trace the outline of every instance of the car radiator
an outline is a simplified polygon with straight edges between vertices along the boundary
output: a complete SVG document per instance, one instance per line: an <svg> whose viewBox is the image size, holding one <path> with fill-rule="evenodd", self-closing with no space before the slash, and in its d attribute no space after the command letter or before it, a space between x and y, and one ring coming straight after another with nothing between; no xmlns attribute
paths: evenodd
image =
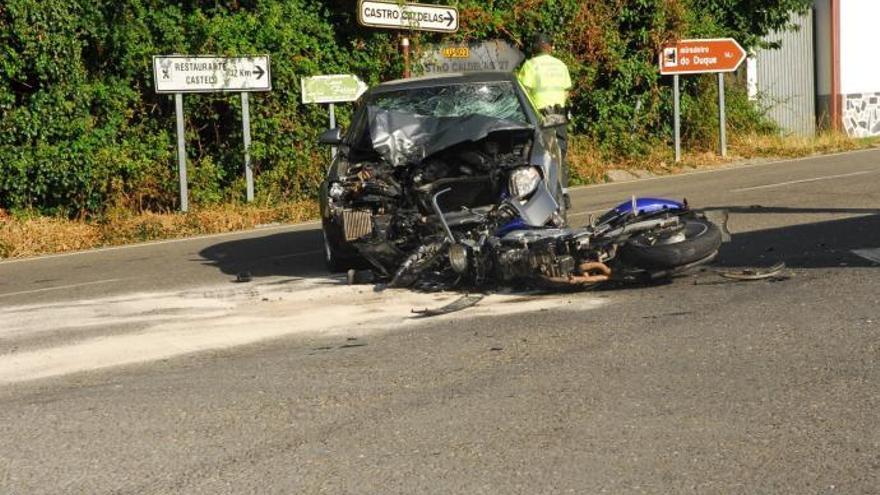
<svg viewBox="0 0 880 495"><path fill-rule="evenodd" d="M343 210L343 227L346 241L350 242L359 239L372 233L372 215L370 211L366 210Z"/></svg>

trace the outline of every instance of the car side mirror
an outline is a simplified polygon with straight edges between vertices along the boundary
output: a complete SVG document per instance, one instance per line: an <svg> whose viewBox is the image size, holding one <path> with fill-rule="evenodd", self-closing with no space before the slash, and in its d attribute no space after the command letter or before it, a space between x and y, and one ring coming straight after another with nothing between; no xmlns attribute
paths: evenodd
<svg viewBox="0 0 880 495"><path fill-rule="evenodd" d="M563 115L550 114L543 117L542 127L547 128L552 128L567 125L569 120Z"/></svg>
<svg viewBox="0 0 880 495"><path fill-rule="evenodd" d="M343 139L343 131L339 128L335 128L333 129L329 129L321 134L318 141L320 144L333 146L337 146L341 144Z"/></svg>

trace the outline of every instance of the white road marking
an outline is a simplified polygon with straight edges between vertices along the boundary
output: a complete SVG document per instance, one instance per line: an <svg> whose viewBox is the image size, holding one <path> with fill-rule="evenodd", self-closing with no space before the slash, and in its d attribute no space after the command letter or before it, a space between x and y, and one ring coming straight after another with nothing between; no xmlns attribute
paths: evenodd
<svg viewBox="0 0 880 495"><path fill-rule="evenodd" d="M874 248L870 249L865 249L853 250L852 253L860 257L876 263L880 263L880 248Z"/></svg>
<svg viewBox="0 0 880 495"><path fill-rule="evenodd" d="M876 148L868 148L868 149L848 151L836 153L832 153L816 156L811 156L745 165L734 163L713 168L701 169L679 173L636 179L620 182L611 182L570 187L570 191L611 187L616 186L631 186L636 183L671 179L699 175L731 171L749 170L750 169L799 163L799 162L815 160L845 155L880 151Z"/></svg>
<svg viewBox="0 0 880 495"><path fill-rule="evenodd" d="M62 286L52 287L7 293L0 294L0 298L21 295L32 294L53 291L71 289L76 288L118 282L126 279L109 279L90 282L66 285Z"/></svg>
<svg viewBox="0 0 880 495"><path fill-rule="evenodd" d="M735 189L731 190L731 192L743 192L782 187L792 185L815 182L834 179L852 177L876 173L876 170L870 170L868 171L864 171L842 174L790 181L783 182L751 187Z"/></svg>

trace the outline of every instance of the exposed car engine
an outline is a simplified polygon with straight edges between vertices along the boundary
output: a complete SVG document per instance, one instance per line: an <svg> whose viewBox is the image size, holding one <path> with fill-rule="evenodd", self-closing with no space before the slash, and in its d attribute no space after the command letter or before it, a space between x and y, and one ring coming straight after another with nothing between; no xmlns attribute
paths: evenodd
<svg viewBox="0 0 880 495"><path fill-rule="evenodd" d="M463 143L411 167L395 167L382 160L362 162L353 165L329 186L330 205L341 220L346 242L355 243L360 253L386 277L412 252L424 244L426 239L444 239L444 234L431 200L438 191L449 190L438 198L438 205L443 212L448 226L458 231L482 222L499 201L509 170L528 165L531 132L498 132L476 143Z"/></svg>

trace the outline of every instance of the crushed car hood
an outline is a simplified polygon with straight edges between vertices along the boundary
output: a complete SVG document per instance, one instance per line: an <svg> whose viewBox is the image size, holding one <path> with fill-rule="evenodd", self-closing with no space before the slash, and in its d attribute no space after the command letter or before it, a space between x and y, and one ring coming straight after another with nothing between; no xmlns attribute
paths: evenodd
<svg viewBox="0 0 880 495"><path fill-rule="evenodd" d="M495 132L508 131L534 130L533 126L518 122L479 115L473 115L462 117L427 117L398 111L386 110L370 106L368 110L369 126L373 149L388 163L396 167L418 163L430 156L459 144L478 141Z"/></svg>

